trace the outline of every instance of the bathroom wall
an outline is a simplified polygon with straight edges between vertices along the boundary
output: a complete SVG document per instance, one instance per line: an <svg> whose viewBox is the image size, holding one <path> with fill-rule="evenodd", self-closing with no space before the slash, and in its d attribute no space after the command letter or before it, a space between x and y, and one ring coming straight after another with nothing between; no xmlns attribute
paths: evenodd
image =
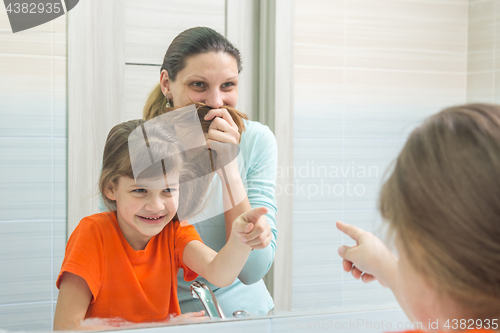
<svg viewBox="0 0 500 333"><path fill-rule="evenodd" d="M477 67L486 66L482 59L489 57L488 72L477 76L487 76L491 96L491 81L494 75L491 53L491 36L492 1L471 1L471 15L477 12L478 20L471 18L471 27L468 31L468 16L469 4L468 0L376 0L295 0L295 68L294 169L295 173L293 239L293 310L345 311L352 310L379 310L399 307L391 293L377 283L363 284L343 271L337 249L341 244L354 245L353 241L336 230L335 221L340 220L380 234L381 220L377 211L377 195L387 167L396 156L409 133L422 119L446 106L465 102L467 94L467 51L481 47L490 49L479 55L471 54L469 58L476 60ZM489 44L482 42L470 33L471 28L486 20L490 23L490 28L474 28L478 34L488 34Z"/></svg>
<svg viewBox="0 0 500 333"><path fill-rule="evenodd" d="M415 124L444 106L469 101L500 102L500 0L323 0L295 0L295 108L294 167L279 172L295 172L293 239L293 309L299 311L338 311L361 310L371 311L367 316L376 321L378 310L390 317L394 315L388 309L398 307L392 295L376 283L365 285L343 272L337 250L340 244L354 244L335 229L334 222L339 219L378 233L381 220L376 210L376 197L384 172ZM64 254L67 212L66 178L67 160L67 87L66 16L24 32L12 34L5 11L0 10L0 250L0 330L50 330L58 291L54 283ZM216 0L208 5L202 0L195 6L186 6L182 0L170 3L169 10L157 11L159 0L138 5L136 1L128 0L125 9L125 94L120 121L138 117L147 92L155 84L165 48L177 32L194 25L209 25L224 33L227 24L224 20L225 0ZM259 325L275 330L294 328L294 321L279 319L245 325L248 329ZM200 17L192 17L192 8L199 9Z"/></svg>
<svg viewBox="0 0 500 333"><path fill-rule="evenodd" d="M481 102L500 103L500 0L469 0L468 49L467 96L467 102Z"/></svg>
<svg viewBox="0 0 500 333"><path fill-rule="evenodd" d="M66 15L45 24L13 35L5 9L0 9L0 330L50 330L57 293L55 282L64 253L66 226L67 107L66 58Z"/></svg>

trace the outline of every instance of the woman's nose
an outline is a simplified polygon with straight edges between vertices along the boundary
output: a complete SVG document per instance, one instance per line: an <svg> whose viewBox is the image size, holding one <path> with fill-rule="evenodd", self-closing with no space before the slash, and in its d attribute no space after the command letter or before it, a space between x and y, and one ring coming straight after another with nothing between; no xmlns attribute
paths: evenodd
<svg viewBox="0 0 500 333"><path fill-rule="evenodd" d="M224 106L223 96L222 92L217 89L217 90L210 91L204 102L206 104L212 108L215 109L222 108L220 107Z"/></svg>

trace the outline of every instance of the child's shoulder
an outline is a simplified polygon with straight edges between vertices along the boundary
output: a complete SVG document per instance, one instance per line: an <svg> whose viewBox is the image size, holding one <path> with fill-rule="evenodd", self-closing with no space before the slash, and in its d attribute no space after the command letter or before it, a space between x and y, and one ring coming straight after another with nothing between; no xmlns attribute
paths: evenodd
<svg viewBox="0 0 500 333"><path fill-rule="evenodd" d="M75 231L92 230L97 230L104 231L108 229L113 228L116 223L116 215L114 211L113 212L107 211L108 212L97 213L83 218L75 229Z"/></svg>

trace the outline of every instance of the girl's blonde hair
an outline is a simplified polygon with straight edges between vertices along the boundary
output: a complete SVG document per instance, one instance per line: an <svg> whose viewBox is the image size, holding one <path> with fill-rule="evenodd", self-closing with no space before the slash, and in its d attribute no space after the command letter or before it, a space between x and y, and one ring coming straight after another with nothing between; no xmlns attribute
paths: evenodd
<svg viewBox="0 0 500 333"><path fill-rule="evenodd" d="M406 255L416 270L423 275L431 286L447 295L479 318L484 317L497 318L500 314L500 106L481 104L472 104L449 108L427 119L424 124L413 131L396 161L393 172L383 186L379 202L382 215L389 223L390 230L394 232Z"/></svg>
<svg viewBox="0 0 500 333"><path fill-rule="evenodd" d="M179 184L186 184L179 193L179 215L186 217L193 216L202 210L206 203L204 199L209 187L210 181L207 177L199 178L212 172L212 166L209 151L202 148L190 151L189 161L172 128L160 122L155 122L148 125L147 137L144 137L148 150L133 149L137 155L131 158L149 160L149 154L156 156L168 156L168 159L163 159L151 165L140 173L139 177L150 178L157 178L173 172L179 172ZM136 128L140 127L144 130L145 120L139 119L129 121L116 125L110 130L106 142L103 155L103 165L99 181L99 188L105 204L109 210L116 210L116 202L106 197L106 190L111 190L118 185L119 178L123 176L135 179L129 151L129 136ZM162 170L163 174L158 174L155 170ZM194 179L198 179L198 182L189 182ZM177 213L173 220L178 220Z"/></svg>

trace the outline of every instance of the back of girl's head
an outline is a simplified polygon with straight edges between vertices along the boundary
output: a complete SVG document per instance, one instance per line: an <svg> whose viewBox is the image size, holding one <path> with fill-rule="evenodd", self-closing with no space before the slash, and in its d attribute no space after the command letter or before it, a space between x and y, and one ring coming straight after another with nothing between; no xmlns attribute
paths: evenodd
<svg viewBox="0 0 500 333"><path fill-rule="evenodd" d="M179 72L186 67L188 58L196 55L211 52L220 52L227 53L234 57L237 63L238 73L242 71L242 62L239 50L230 43L224 36L212 29L207 27L195 27L184 31L175 37L167 49L160 71L167 70L170 81L175 81ZM149 95L144 108L144 118L146 119L151 109L158 109L165 106L167 101L167 97L163 95L159 82ZM169 104L174 105L171 99Z"/></svg>
<svg viewBox="0 0 500 333"><path fill-rule="evenodd" d="M178 214L185 219L192 217L201 211L207 203L205 196L209 189L211 177L200 177L210 174L212 171L210 155L207 149L200 149L190 150L190 156L188 160L174 129L170 125L160 121L149 122L145 126L146 120L139 119L125 122L114 126L109 132L104 149L103 158L103 165L99 182L99 188L105 204L109 210L116 210L116 202L107 198L105 194L106 190L118 185L119 178L123 176L134 179L134 176L144 179L156 179L172 173L179 173L179 183L185 185L180 188ZM134 174L132 161L150 161L152 156L168 156L139 171ZM131 133L141 127L140 133L147 133L140 142L129 140ZM139 145L146 143L148 149L129 149L129 145L132 141ZM129 150L133 152L133 156L130 156Z"/></svg>
<svg viewBox="0 0 500 333"><path fill-rule="evenodd" d="M389 222L390 230L394 232L404 252L416 270L423 275L431 286L449 296L464 308L472 311L478 316L500 316L500 106L481 104L475 104L449 108L429 118L419 127L413 131L397 159L393 172L383 186L380 198L380 209L383 217Z"/></svg>

